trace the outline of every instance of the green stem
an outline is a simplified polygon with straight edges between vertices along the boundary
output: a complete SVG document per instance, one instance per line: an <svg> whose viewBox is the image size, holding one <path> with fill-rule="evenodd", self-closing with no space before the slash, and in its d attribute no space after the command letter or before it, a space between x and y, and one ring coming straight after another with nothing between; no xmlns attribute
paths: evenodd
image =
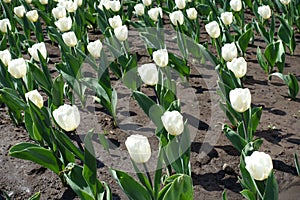
<svg viewBox="0 0 300 200"><path fill-rule="evenodd" d="M245 119L245 115L244 117L245 112L243 112L242 115L243 126L245 137L245 139L248 143L249 141L250 143L248 134L247 129L247 123Z"/></svg>
<svg viewBox="0 0 300 200"><path fill-rule="evenodd" d="M151 176L147 167L146 163L143 163L143 166L146 172L147 177L151 186L151 188L153 188L152 179L151 181Z"/></svg>

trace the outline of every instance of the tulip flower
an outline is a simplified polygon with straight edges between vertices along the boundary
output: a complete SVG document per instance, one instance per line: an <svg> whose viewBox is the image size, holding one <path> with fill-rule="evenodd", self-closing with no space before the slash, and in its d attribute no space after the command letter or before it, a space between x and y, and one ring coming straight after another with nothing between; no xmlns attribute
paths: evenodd
<svg viewBox="0 0 300 200"><path fill-rule="evenodd" d="M161 50L154 51L153 54L153 59L157 66L158 65L160 67L166 67L168 65L169 59L168 53L167 49L159 49Z"/></svg>
<svg viewBox="0 0 300 200"><path fill-rule="evenodd" d="M65 44L70 47L74 47L76 46L78 41L77 42L77 38L74 32L72 30L71 32L63 33L62 37Z"/></svg>
<svg viewBox="0 0 300 200"><path fill-rule="evenodd" d="M288 5L289 4L291 0L280 0L281 3L285 5Z"/></svg>
<svg viewBox="0 0 300 200"><path fill-rule="evenodd" d="M9 51L10 50L5 49L7 50L0 51L0 59L5 66L8 66L9 61L11 61L11 55Z"/></svg>
<svg viewBox="0 0 300 200"><path fill-rule="evenodd" d="M52 9L52 15L57 19L63 18L66 17L66 11L65 7L61 6L57 7L56 7Z"/></svg>
<svg viewBox="0 0 300 200"><path fill-rule="evenodd" d="M25 0L26 3L29 4L33 1L31 0Z"/></svg>
<svg viewBox="0 0 300 200"><path fill-rule="evenodd" d="M3 0L4 3L11 3L11 0Z"/></svg>
<svg viewBox="0 0 300 200"><path fill-rule="evenodd" d="M222 22L226 25L230 25L233 21L233 16L232 12L225 12L221 14L221 18Z"/></svg>
<svg viewBox="0 0 300 200"><path fill-rule="evenodd" d="M187 15L190 20L195 20L197 17L198 13L196 9L194 8L190 8L186 10Z"/></svg>
<svg viewBox="0 0 300 200"><path fill-rule="evenodd" d="M87 48L89 52L94 58L98 58L100 57L102 48L102 44L100 40L95 40L97 41L91 42L87 45Z"/></svg>
<svg viewBox="0 0 300 200"><path fill-rule="evenodd" d="M148 85L156 85L158 82L159 76L157 68L155 64L151 63L147 64L145 64L138 68L138 72L143 82Z"/></svg>
<svg viewBox="0 0 300 200"><path fill-rule="evenodd" d="M104 6L106 10L109 10L110 8L110 0L101 0L99 5L98 6L99 9L102 10L103 10L103 8Z"/></svg>
<svg viewBox="0 0 300 200"><path fill-rule="evenodd" d="M208 33L210 37L214 38L218 38L220 35L220 29L219 24L215 21L213 21L205 25L206 32Z"/></svg>
<svg viewBox="0 0 300 200"><path fill-rule="evenodd" d="M8 62L8 71L13 77L17 79L22 78L26 75L27 71L27 68L25 60L22 58L17 58L19 59L15 59Z"/></svg>
<svg viewBox="0 0 300 200"><path fill-rule="evenodd" d="M243 57L238 57L240 58L234 58L231 62L227 62L227 68L233 72L237 78L241 78L241 77L245 76L245 75L247 71L247 63Z"/></svg>
<svg viewBox="0 0 300 200"><path fill-rule="evenodd" d="M163 16L162 9L159 7L155 8L151 8L148 12L149 17L154 21L158 21L158 17L160 14L161 18Z"/></svg>
<svg viewBox="0 0 300 200"><path fill-rule="evenodd" d="M254 151L251 155L252 156L246 156L245 158L245 162L246 166L245 167L249 173L255 180L262 181L268 178L269 174L272 172L273 166L272 160L270 156L270 155L267 154L263 152Z"/></svg>
<svg viewBox="0 0 300 200"><path fill-rule="evenodd" d="M150 159L151 155L151 148L148 140L147 137L140 135L132 135L126 139L125 144L126 147L132 160L137 163L140 164L145 163Z"/></svg>
<svg viewBox="0 0 300 200"><path fill-rule="evenodd" d="M271 16L271 10L269 5L265 5L258 7L258 14L264 19L269 19Z"/></svg>
<svg viewBox="0 0 300 200"><path fill-rule="evenodd" d="M126 25L121 26L114 29L114 32L117 39L122 42L125 41L128 37L128 29Z"/></svg>
<svg viewBox="0 0 300 200"><path fill-rule="evenodd" d="M30 10L32 11L28 11L26 14L26 17L32 22L36 22L37 21L39 16L37 10Z"/></svg>
<svg viewBox="0 0 300 200"><path fill-rule="evenodd" d="M20 6L14 7L14 12L17 17L22 18L23 18L24 15L26 11L24 6L22 5Z"/></svg>
<svg viewBox="0 0 300 200"><path fill-rule="evenodd" d="M184 130L184 126L183 117L178 111L166 111L161 117L162 122L164 127L170 135L172 135L176 136L182 134L183 130Z"/></svg>
<svg viewBox="0 0 300 200"><path fill-rule="evenodd" d="M43 106L43 98L40 93L36 90L32 90L32 91L26 93L25 96L27 103L28 101L29 100L35 104L38 108L42 108Z"/></svg>
<svg viewBox="0 0 300 200"><path fill-rule="evenodd" d="M77 3L70 0L65 2L65 6L66 10L70 13L74 13L77 9L78 7Z"/></svg>
<svg viewBox="0 0 300 200"><path fill-rule="evenodd" d="M184 22L184 16L182 12L183 11L175 11L171 13L170 14L170 19L173 25L178 26L178 25L182 25Z"/></svg>
<svg viewBox="0 0 300 200"><path fill-rule="evenodd" d="M53 111L53 116L57 124L64 130L68 132L73 131L79 126L80 122L80 114L78 109L76 105L71 106L65 104Z"/></svg>
<svg viewBox="0 0 300 200"><path fill-rule="evenodd" d="M142 0L143 4L146 6L150 6L152 4L152 0Z"/></svg>
<svg viewBox="0 0 300 200"><path fill-rule="evenodd" d="M39 2L43 5L47 5L48 4L48 0L39 0Z"/></svg>
<svg viewBox="0 0 300 200"><path fill-rule="evenodd" d="M185 0L175 0L176 7L179 9L184 9L186 7L186 3Z"/></svg>
<svg viewBox="0 0 300 200"><path fill-rule="evenodd" d="M32 56L35 61L39 62L40 60L38 55L38 51L39 51L44 59L48 58L47 57L47 52L46 47L44 42L42 42L40 43L35 44L30 48L28 48L28 51L31 56Z"/></svg>
<svg viewBox="0 0 300 200"><path fill-rule="evenodd" d="M143 4L142 3L138 3L140 4L136 4L134 7L135 11L135 14L139 16L143 16L144 14L144 9L145 9Z"/></svg>
<svg viewBox="0 0 300 200"><path fill-rule="evenodd" d="M231 9L237 12L241 10L242 8L242 1L240 0L231 0L230 3Z"/></svg>
<svg viewBox="0 0 300 200"><path fill-rule="evenodd" d="M5 18L5 19L0 20L0 31L4 33L7 33L8 28L10 31L11 29L11 25L9 19Z"/></svg>
<svg viewBox="0 0 300 200"><path fill-rule="evenodd" d="M115 16L111 18L109 18L109 22L110 26L114 29L118 27L122 26L122 20L120 16L118 15L116 16Z"/></svg>
<svg viewBox="0 0 300 200"><path fill-rule="evenodd" d="M121 6L120 1L118 0L114 0L109 2L110 4L110 9L115 12L118 12L120 10Z"/></svg>
<svg viewBox="0 0 300 200"><path fill-rule="evenodd" d="M54 23L58 29L62 32L64 32L69 31L72 27L72 21L71 17L65 17L58 19L58 21L54 22Z"/></svg>
<svg viewBox="0 0 300 200"><path fill-rule="evenodd" d="M231 61L235 58L237 57L237 49L235 44L234 42L232 43L228 43L223 46L221 50L222 52L222 56L225 61Z"/></svg>
<svg viewBox="0 0 300 200"><path fill-rule="evenodd" d="M229 94L229 98L232 106L235 111L242 113L249 109L251 105L251 94L249 89L248 88L242 89L244 88L237 88L235 89L230 91Z"/></svg>

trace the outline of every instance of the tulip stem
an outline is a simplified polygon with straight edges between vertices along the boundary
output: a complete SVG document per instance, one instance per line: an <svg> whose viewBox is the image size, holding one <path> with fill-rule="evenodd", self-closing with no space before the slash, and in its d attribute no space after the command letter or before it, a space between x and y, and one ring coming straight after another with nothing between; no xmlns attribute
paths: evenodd
<svg viewBox="0 0 300 200"><path fill-rule="evenodd" d="M247 142L251 142L249 140L247 129L247 125L244 114L246 113L242 113L243 128L244 130L245 138Z"/></svg>
<svg viewBox="0 0 300 200"><path fill-rule="evenodd" d="M146 172L147 177L151 186L152 189L153 187L151 177L151 176L147 167L146 163L143 163L143 166Z"/></svg>

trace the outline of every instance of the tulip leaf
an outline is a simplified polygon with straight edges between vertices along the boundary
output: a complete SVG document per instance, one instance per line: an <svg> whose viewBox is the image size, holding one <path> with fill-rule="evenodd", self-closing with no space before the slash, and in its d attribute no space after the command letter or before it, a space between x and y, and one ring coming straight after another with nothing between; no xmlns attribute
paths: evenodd
<svg viewBox="0 0 300 200"><path fill-rule="evenodd" d="M254 194L252 193L254 192L249 191L251 190L245 189L240 192L246 199L251 200L256 200L256 198Z"/></svg>
<svg viewBox="0 0 300 200"><path fill-rule="evenodd" d="M50 93L52 87L51 83L49 83L48 79L47 79L45 74L39 67L34 64L30 62L28 62L29 68L32 73L32 74L34 78L43 90L49 95L51 95L51 91Z"/></svg>
<svg viewBox="0 0 300 200"><path fill-rule="evenodd" d="M234 147L240 152L242 152L242 151L247 144L247 141L231 129L228 125L224 125L223 130L223 131L225 135L231 142Z"/></svg>
<svg viewBox="0 0 300 200"><path fill-rule="evenodd" d="M152 199L150 194L149 193L146 188L132 178L131 176L124 172L116 170L110 169L111 172L113 177L116 179L119 185L129 199L134 200L150 200Z"/></svg>
<svg viewBox="0 0 300 200"><path fill-rule="evenodd" d="M52 103L54 107L52 107L53 111L56 107L57 108L63 104L64 100L64 80L60 74L59 76L55 78L51 92L52 99Z"/></svg>
<svg viewBox="0 0 300 200"><path fill-rule="evenodd" d="M274 175L274 174L273 170L268 177L267 181L266 182L265 190L263 198L263 200L278 200L278 185L276 179Z"/></svg>
<svg viewBox="0 0 300 200"><path fill-rule="evenodd" d="M288 24L287 20L286 20L280 16L277 16L279 19L281 23L281 24L278 30L278 35L281 40L288 46L292 54L295 50L296 46L296 43L294 35L294 31L292 27Z"/></svg>
<svg viewBox="0 0 300 200"><path fill-rule="evenodd" d="M41 194L42 193L38 192L36 193L27 200L39 200L41 196Z"/></svg>
<svg viewBox="0 0 300 200"><path fill-rule="evenodd" d="M34 144L28 143L20 143L18 144L13 146L9 151L9 155L14 157L16 158L20 158L25 160L29 160L41 165L51 170L55 173L58 174L60 170L59 171L59 166L57 162L57 160L54 154L51 150L44 148Z"/></svg>
<svg viewBox="0 0 300 200"><path fill-rule="evenodd" d="M243 53L245 53L251 38L252 34L252 28L249 28L246 32L242 34L238 40L238 42L239 46Z"/></svg>
<svg viewBox="0 0 300 200"><path fill-rule="evenodd" d="M227 193L225 189L222 193L222 200L227 200Z"/></svg>
<svg viewBox="0 0 300 200"><path fill-rule="evenodd" d="M295 152L294 156L294 160L297 172L298 176L300 176L300 167L298 159L298 156Z"/></svg>
<svg viewBox="0 0 300 200"><path fill-rule="evenodd" d="M253 133L253 135L256 131L257 127L259 124L262 113L262 107L253 107L255 108L251 108L251 125L252 125L251 129Z"/></svg>
<svg viewBox="0 0 300 200"><path fill-rule="evenodd" d="M151 194L152 196L153 192L152 186L149 180L139 169L133 160L131 158L131 161L137 176L139 180L148 191L150 195ZM146 165L146 163L143 164ZM147 171L146 173L148 173Z"/></svg>
<svg viewBox="0 0 300 200"><path fill-rule="evenodd" d="M159 43L156 35L149 33L145 32L142 32L141 31L140 36L145 43L147 44L148 48L155 49L160 49L160 43Z"/></svg>
<svg viewBox="0 0 300 200"><path fill-rule="evenodd" d="M284 75L281 73L274 73L270 75L270 77L272 76L276 76L278 77L285 82L286 86L287 85L289 89L288 95L293 99L295 99L299 91L299 84L297 78L292 74Z"/></svg>
<svg viewBox="0 0 300 200"><path fill-rule="evenodd" d="M263 55L259 47L257 47L257 54L256 54L258 62L259 63L261 68L267 73L265 74L269 74L270 72L270 70L268 64L267 64Z"/></svg>
<svg viewBox="0 0 300 200"><path fill-rule="evenodd" d="M189 76L190 72L190 67L188 66L187 65L185 61L184 61L176 55L172 53L168 53L169 55L169 62L174 68L174 69L180 73L180 75L185 76Z"/></svg>

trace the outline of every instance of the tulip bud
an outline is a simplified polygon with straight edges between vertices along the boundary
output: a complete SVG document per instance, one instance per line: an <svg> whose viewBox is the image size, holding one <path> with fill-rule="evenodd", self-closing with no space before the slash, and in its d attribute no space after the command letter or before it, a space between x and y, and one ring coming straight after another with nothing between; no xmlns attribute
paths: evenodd
<svg viewBox="0 0 300 200"><path fill-rule="evenodd" d="M162 9L159 7L155 8L151 8L148 12L149 17L154 21L157 21L158 19L159 14L161 17L163 16Z"/></svg>
<svg viewBox="0 0 300 200"><path fill-rule="evenodd" d="M231 9L237 12L241 10L242 8L242 4L241 0L231 0L230 3Z"/></svg>
<svg viewBox="0 0 300 200"><path fill-rule="evenodd" d="M118 27L122 26L122 20L120 16L118 15L116 16L115 16L111 18L109 18L109 22L110 26L114 29Z"/></svg>
<svg viewBox="0 0 300 200"><path fill-rule="evenodd" d="M196 9L194 8L190 8L186 10L187 15L190 20L195 20L197 17L198 13Z"/></svg>
<svg viewBox="0 0 300 200"><path fill-rule="evenodd" d="M234 58L231 62L227 62L227 68L233 72L237 78L241 78L241 77L245 76L245 75L247 71L247 63L243 57L238 57L240 58Z"/></svg>
<svg viewBox="0 0 300 200"><path fill-rule="evenodd" d="M24 6L22 4L21 6L15 7L14 10L15 15L20 18L24 18L23 17L26 11Z"/></svg>
<svg viewBox="0 0 300 200"><path fill-rule="evenodd" d="M99 9L102 10L103 10L103 8L104 6L106 10L109 10L110 8L110 0L101 0L99 5L98 6Z"/></svg>
<svg viewBox="0 0 300 200"><path fill-rule="evenodd" d="M184 9L186 7L186 3L185 0L175 0L175 3L178 9Z"/></svg>
<svg viewBox="0 0 300 200"><path fill-rule="evenodd" d="M72 27L72 21L71 17L65 17L58 19L58 21L54 22L54 23L58 29L62 32L64 32L69 31Z"/></svg>
<svg viewBox="0 0 300 200"><path fill-rule="evenodd" d="M38 108L42 108L43 106L43 98L37 90L32 90L34 91L27 92L25 95L26 100L28 103L28 99L29 100L35 104Z"/></svg>
<svg viewBox="0 0 300 200"><path fill-rule="evenodd" d="M269 174L272 172L273 166L272 160L270 156L270 155L267 154L263 152L254 151L251 155L252 156L246 156L245 158L245 162L246 166L245 167L249 173L255 180L262 181L268 178Z"/></svg>
<svg viewBox="0 0 300 200"><path fill-rule="evenodd" d="M48 0L39 0L39 2L43 5L47 5L48 4Z"/></svg>
<svg viewBox="0 0 300 200"><path fill-rule="evenodd" d="M120 1L118 0L114 0L109 2L110 3L110 7L112 11L117 12L120 10L121 4L120 6Z"/></svg>
<svg viewBox="0 0 300 200"><path fill-rule="evenodd" d="M153 59L157 66L158 65L160 67L166 67L168 65L169 59L168 53L167 49L159 49L161 50L154 51L153 54Z"/></svg>
<svg viewBox="0 0 300 200"><path fill-rule="evenodd" d="M32 56L35 61L39 62L40 60L39 61L38 51L39 51L44 59L48 58L47 57L47 52L46 47L44 42L42 42L40 43L35 44L30 48L28 48L28 51L31 56Z"/></svg>
<svg viewBox="0 0 300 200"><path fill-rule="evenodd" d="M140 16L144 15L144 5L140 3L138 5L137 3L134 7L136 15Z"/></svg>
<svg viewBox="0 0 300 200"><path fill-rule="evenodd" d="M66 11L65 7L61 6L57 7L52 9L52 15L57 19L58 19L66 17Z"/></svg>
<svg viewBox="0 0 300 200"><path fill-rule="evenodd" d="M25 0L27 4L30 4L32 1L33 0Z"/></svg>
<svg viewBox="0 0 300 200"><path fill-rule="evenodd" d="M182 12L183 11L175 11L171 13L170 14L170 19L173 25L178 26L178 24L181 25L184 23L184 16Z"/></svg>
<svg viewBox="0 0 300 200"><path fill-rule="evenodd" d="M150 64L145 64L138 68L138 72L143 82L148 85L156 85L158 82L159 75L158 72L156 65L152 63L148 63Z"/></svg>
<svg viewBox="0 0 300 200"><path fill-rule="evenodd" d="M71 106L65 104L53 111L53 116L57 124L64 130L68 132L73 131L79 126L80 122L80 114L78 109L76 105Z"/></svg>
<svg viewBox="0 0 300 200"><path fill-rule="evenodd" d="M26 17L32 22L36 22L37 21L39 16L37 10L30 10L32 11L28 11L26 14Z"/></svg>
<svg viewBox="0 0 300 200"><path fill-rule="evenodd" d="M126 139L125 144L126 147L132 160L138 164L145 163L150 159L151 155L151 148L148 140L147 137L140 135L131 135Z"/></svg>
<svg viewBox="0 0 300 200"><path fill-rule="evenodd" d="M19 79L17 78L22 78L26 75L27 71L27 67L24 59L22 58L17 58L19 59L15 59L8 62L8 71L13 77Z"/></svg>
<svg viewBox="0 0 300 200"><path fill-rule="evenodd" d="M270 5L266 5L258 7L258 14L264 19L269 19L271 16L271 10L269 6Z"/></svg>
<svg viewBox="0 0 300 200"><path fill-rule="evenodd" d="M237 88L235 89L230 91L229 94L229 98L232 106L235 111L242 113L249 109L251 105L251 94L249 89L247 88L243 89L241 88Z"/></svg>
<svg viewBox="0 0 300 200"><path fill-rule="evenodd" d="M100 57L102 48L102 44L100 40L95 40L97 41L91 42L87 45L87 48L89 52L94 58L98 58Z"/></svg>
<svg viewBox="0 0 300 200"><path fill-rule="evenodd" d="M221 14L221 18L222 22L226 25L230 25L233 21L233 16L232 12L225 12Z"/></svg>
<svg viewBox="0 0 300 200"><path fill-rule="evenodd" d="M235 44L234 42L232 43L228 43L223 46L221 50L222 52L222 56L225 61L231 61L235 58L237 58L237 49Z"/></svg>
<svg viewBox="0 0 300 200"><path fill-rule="evenodd" d="M214 38L218 38L220 35L220 29L219 24L215 21L213 21L205 25L205 28L210 37Z"/></svg>
<svg viewBox="0 0 300 200"><path fill-rule="evenodd" d="M121 26L114 29L114 32L117 39L122 42L125 41L128 37L128 29L126 25Z"/></svg>
<svg viewBox="0 0 300 200"><path fill-rule="evenodd" d="M11 61L11 55L9 51L10 50L5 49L7 50L1 51L0 52L0 59L5 66L8 66L9 61Z"/></svg>
<svg viewBox="0 0 300 200"><path fill-rule="evenodd" d="M77 3L74 2L70 0L65 2L65 6L66 10L70 13L74 13L77 9L78 8Z"/></svg>
<svg viewBox="0 0 300 200"><path fill-rule="evenodd" d="M4 33L7 33L7 27L10 31L11 29L11 25L9 19L5 18L5 19L0 20L0 31Z"/></svg>
<svg viewBox="0 0 300 200"><path fill-rule="evenodd" d="M152 0L142 0L143 4L146 6L150 6L152 4Z"/></svg>
<svg viewBox="0 0 300 200"><path fill-rule="evenodd" d="M281 3L285 5L288 5L290 2L290 0L280 0Z"/></svg>
<svg viewBox="0 0 300 200"><path fill-rule="evenodd" d="M166 111L161 117L162 122L164 127L170 135L172 135L176 136L182 134L183 130L184 130L184 126L183 117L178 111Z"/></svg>
<svg viewBox="0 0 300 200"><path fill-rule="evenodd" d="M3 0L4 3L11 3L11 0Z"/></svg>
<svg viewBox="0 0 300 200"><path fill-rule="evenodd" d="M77 38L74 32L72 30L71 32L63 33L62 36L64 42L67 46L71 47L75 47L77 44Z"/></svg>

